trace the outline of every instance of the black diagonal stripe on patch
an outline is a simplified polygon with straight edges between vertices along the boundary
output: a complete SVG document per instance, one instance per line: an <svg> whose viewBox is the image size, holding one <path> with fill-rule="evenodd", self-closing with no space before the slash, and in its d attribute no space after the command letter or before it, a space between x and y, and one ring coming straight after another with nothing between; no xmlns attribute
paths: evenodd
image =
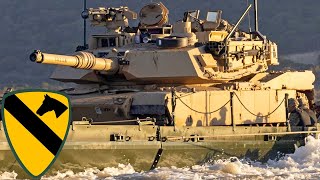
<svg viewBox="0 0 320 180"><path fill-rule="evenodd" d="M32 135L36 138L55 156L57 153L62 143L62 141L44 122L40 119L15 95L8 96L5 100L4 108L22 124Z"/></svg>

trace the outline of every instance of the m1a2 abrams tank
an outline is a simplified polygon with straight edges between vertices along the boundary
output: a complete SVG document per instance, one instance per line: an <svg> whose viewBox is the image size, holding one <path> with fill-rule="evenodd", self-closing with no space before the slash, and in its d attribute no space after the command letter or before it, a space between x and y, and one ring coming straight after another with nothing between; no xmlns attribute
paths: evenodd
<svg viewBox="0 0 320 180"><path fill-rule="evenodd" d="M248 158L261 161L277 158L280 153L289 153L294 151L294 144L302 142L306 135L317 132L317 123L291 126L289 122L288 103L290 99L304 98L310 106L314 103L313 88L315 77L311 71L291 72L267 72L269 66L278 64L277 45L259 32L257 21L257 6L255 6L256 18L255 31L247 32L239 29L239 25L253 6L248 6L235 25L223 19L222 10L207 12L207 19L199 19L200 10L186 11L179 22L169 24L169 10L161 2L145 5L138 14L125 7L114 8L101 7L97 9L90 8L82 13L84 18L88 18L93 26L102 26L107 28L107 34L92 35L88 50L84 44L74 55L61 55L44 53L37 50L30 55L31 61L42 64L54 64L59 65L50 78L64 82L73 82L79 84L74 88L62 90L72 98L73 118L67 141L58 159L52 168L53 171L60 169L74 169L86 167L107 167L130 163L137 170L146 170L161 166L189 166L211 160L231 157ZM130 27L128 21L139 18L139 27Z"/></svg>

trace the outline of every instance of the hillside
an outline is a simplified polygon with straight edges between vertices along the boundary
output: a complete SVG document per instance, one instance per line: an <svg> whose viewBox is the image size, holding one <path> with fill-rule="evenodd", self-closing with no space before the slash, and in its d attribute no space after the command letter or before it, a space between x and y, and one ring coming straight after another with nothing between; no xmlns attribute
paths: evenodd
<svg viewBox="0 0 320 180"><path fill-rule="evenodd" d="M2 8L0 35L2 42L0 45L0 60L1 64L0 69L1 76L0 81L0 87L15 85L34 85L38 86L46 82L53 83L48 78L53 69L53 66L43 66L29 62L28 58L30 53L35 49L40 49L44 52L67 54L73 53L76 47L82 43L82 20L80 16L82 9L82 1L78 0L57 0L53 1L33 0L24 1L18 0L2 0L0 4ZM259 0L260 31L278 44L280 55L286 55L316 51L320 50L320 18L318 10L320 6L320 1L308 0L288 0L284 1L272 0L265 1ZM170 10L170 19L172 23L182 18L184 11L197 8L204 12L219 9L223 10L223 18L235 23L247 5L247 0L196 0L164 0L162 1ZM128 5L132 10L138 12L140 8L151 0L137 0L133 1L115 0L89 0L88 7ZM248 23L247 21L242 24L243 29L248 29ZM253 25L253 14L251 14L252 23Z"/></svg>

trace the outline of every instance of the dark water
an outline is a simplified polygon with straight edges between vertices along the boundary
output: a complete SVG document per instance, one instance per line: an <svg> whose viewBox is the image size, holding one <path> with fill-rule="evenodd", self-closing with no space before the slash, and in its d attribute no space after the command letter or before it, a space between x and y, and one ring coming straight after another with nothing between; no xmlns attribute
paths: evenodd
<svg viewBox="0 0 320 180"><path fill-rule="evenodd" d="M233 157L231 162L229 159L223 160L218 160L208 164L198 165L186 168L166 167L158 168L152 171L142 172L136 172L134 168L130 164L126 165L121 164L116 168L107 167L101 170L95 168L83 169L83 171L78 174L68 170L49 177L43 177L43 179L151 179L157 179L161 180L170 179L186 179L190 180L211 179L287 179L319 179L320 175L320 138L316 139L312 137L308 137L306 140L306 146L297 148L294 154L288 155L281 160L275 161L270 160L265 164L240 160L235 160ZM0 175L0 179L14 179L18 175L14 172L5 172Z"/></svg>

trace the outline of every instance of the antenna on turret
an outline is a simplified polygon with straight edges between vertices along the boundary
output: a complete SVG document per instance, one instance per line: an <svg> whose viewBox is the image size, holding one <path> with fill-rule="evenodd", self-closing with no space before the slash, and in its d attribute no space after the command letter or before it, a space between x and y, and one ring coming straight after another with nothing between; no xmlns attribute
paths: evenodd
<svg viewBox="0 0 320 180"><path fill-rule="evenodd" d="M259 30L258 19L258 0L254 0L254 11L255 25L255 29L254 34L255 34L262 39L263 39L263 40L265 44L267 40L265 36L261 34Z"/></svg>
<svg viewBox="0 0 320 180"><path fill-rule="evenodd" d="M84 21L84 35L83 33L84 37L84 42L83 46L84 50L87 49L88 49L88 47L86 39L87 39L86 34L87 34L86 30L87 24L86 26L86 21L89 16L89 13L87 7L87 2L88 1L84 0L84 9L82 13L81 14L82 17Z"/></svg>
<svg viewBox="0 0 320 180"><path fill-rule="evenodd" d="M254 0L254 6L255 20L255 31L258 32L259 31L258 24L258 0Z"/></svg>
<svg viewBox="0 0 320 180"><path fill-rule="evenodd" d="M251 22L250 13L248 13L247 17L248 15L248 23L249 31L251 34L252 31L251 26ZM249 0L247 0L247 6L249 6Z"/></svg>

